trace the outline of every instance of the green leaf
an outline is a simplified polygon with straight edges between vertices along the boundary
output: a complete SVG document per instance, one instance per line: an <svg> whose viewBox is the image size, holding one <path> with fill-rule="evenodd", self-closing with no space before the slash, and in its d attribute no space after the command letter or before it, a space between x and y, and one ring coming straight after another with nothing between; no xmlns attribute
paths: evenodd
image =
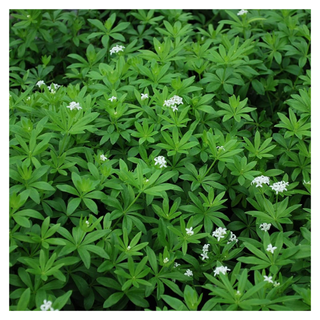
<svg viewBox="0 0 320 320"><path fill-rule="evenodd" d="M18 302L17 307L17 311L25 311L29 310L27 308L29 303L31 290L29 289L31 288L27 288L22 294Z"/></svg>
<svg viewBox="0 0 320 320"><path fill-rule="evenodd" d="M105 301L103 305L103 308L108 308L112 306L121 300L124 295L124 293L122 292L117 292L112 294L105 300Z"/></svg>
<svg viewBox="0 0 320 320"><path fill-rule="evenodd" d="M171 307L176 311L188 311L188 309L183 302L176 298L172 297L168 295L161 295L161 298Z"/></svg>

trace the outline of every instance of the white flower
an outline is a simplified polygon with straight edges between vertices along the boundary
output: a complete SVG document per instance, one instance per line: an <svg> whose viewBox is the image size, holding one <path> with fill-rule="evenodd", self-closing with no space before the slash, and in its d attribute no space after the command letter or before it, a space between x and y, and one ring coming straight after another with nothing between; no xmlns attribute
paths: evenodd
<svg viewBox="0 0 320 320"><path fill-rule="evenodd" d="M88 222L90 221L85 221L85 222L87 226L88 228L90 223Z"/></svg>
<svg viewBox="0 0 320 320"><path fill-rule="evenodd" d="M166 162L165 157L161 156L159 156L155 158L154 157L155 165L159 164L161 169L163 167L168 167L166 166Z"/></svg>
<svg viewBox="0 0 320 320"><path fill-rule="evenodd" d="M100 156L100 160L103 161L107 160L107 156L106 158L105 155L101 154Z"/></svg>
<svg viewBox="0 0 320 320"><path fill-rule="evenodd" d="M107 100L110 100L112 103L112 101L118 99L114 96L112 96L112 97Z"/></svg>
<svg viewBox="0 0 320 320"><path fill-rule="evenodd" d="M202 260L209 259L208 254L208 252L207 254L210 244L204 244L202 250L203 251L201 255L202 259Z"/></svg>
<svg viewBox="0 0 320 320"><path fill-rule="evenodd" d="M56 93L56 91L60 86L60 85L53 83L51 85L47 87L48 89L49 90L50 90L52 94Z"/></svg>
<svg viewBox="0 0 320 320"><path fill-rule="evenodd" d="M230 233L230 237L228 242L226 243L228 244L234 241L238 242L238 240L235 234L233 234L232 230Z"/></svg>
<svg viewBox="0 0 320 320"><path fill-rule="evenodd" d="M272 276L269 277L265 276L264 277L264 281L268 282L269 283L273 283Z"/></svg>
<svg viewBox="0 0 320 320"><path fill-rule="evenodd" d="M118 53L119 51L123 51L123 50L125 47L121 45L117 45L110 50L110 55L112 55L114 53Z"/></svg>
<svg viewBox="0 0 320 320"><path fill-rule="evenodd" d="M280 284L280 283L275 281L273 285L275 287L279 286Z"/></svg>
<svg viewBox="0 0 320 320"><path fill-rule="evenodd" d="M188 236L189 234L190 236L194 234L194 231L192 231L193 227L188 228L190 229L187 228L185 229Z"/></svg>
<svg viewBox="0 0 320 320"><path fill-rule="evenodd" d="M222 146L217 146L216 149L217 147L218 151L223 150L225 151L225 148Z"/></svg>
<svg viewBox="0 0 320 320"><path fill-rule="evenodd" d="M130 250L132 248L129 246L128 245L127 250Z"/></svg>
<svg viewBox="0 0 320 320"><path fill-rule="evenodd" d="M191 277L189 276L193 276L193 272L189 269L188 268L184 274L185 275Z"/></svg>
<svg viewBox="0 0 320 320"><path fill-rule="evenodd" d="M203 247L202 251L205 252L207 252L209 248L210 244L204 244Z"/></svg>
<svg viewBox="0 0 320 320"><path fill-rule="evenodd" d="M277 247L273 247L272 244L269 244L267 248L265 249L268 251L272 253L273 254L275 249L277 249Z"/></svg>
<svg viewBox="0 0 320 320"><path fill-rule="evenodd" d="M248 11L244 9L242 9L236 14L238 15L242 15L248 13Z"/></svg>
<svg viewBox="0 0 320 320"><path fill-rule="evenodd" d="M260 224L259 228L261 228L261 230L266 232L267 231L270 229L271 225L271 223L267 224L269 223L264 223Z"/></svg>
<svg viewBox="0 0 320 320"><path fill-rule="evenodd" d="M80 103L72 102L71 101L70 105L67 106L67 109L68 107L71 111L72 110L76 108L78 110L82 109L82 107L78 104Z"/></svg>
<svg viewBox="0 0 320 320"><path fill-rule="evenodd" d="M28 101L32 98L30 96L26 99Z"/></svg>
<svg viewBox="0 0 320 320"><path fill-rule="evenodd" d="M174 96L168 100L165 100L164 103L163 107L164 106L171 107L173 111L177 111L178 109L176 105L183 104L182 99L181 97L174 95L176 96Z"/></svg>
<svg viewBox="0 0 320 320"><path fill-rule="evenodd" d="M251 183L251 185L255 183L256 185L256 187L262 187L262 184L268 184L268 186L270 181L269 177L266 177L262 175L261 176L254 178L254 179Z"/></svg>
<svg viewBox="0 0 320 320"><path fill-rule="evenodd" d="M44 300L42 306L41 304L40 308L42 311L47 311L51 308L52 302L50 301Z"/></svg>
<svg viewBox="0 0 320 320"><path fill-rule="evenodd" d="M180 264L176 262L174 262L174 266L173 267L175 268L179 266L180 266Z"/></svg>
<svg viewBox="0 0 320 320"><path fill-rule="evenodd" d="M141 100L149 99L148 98L148 94L145 94L141 93Z"/></svg>
<svg viewBox="0 0 320 320"><path fill-rule="evenodd" d="M163 260L163 263L167 264L165 263L169 262L169 259L167 257Z"/></svg>
<svg viewBox="0 0 320 320"><path fill-rule="evenodd" d="M30 18L30 15L27 15L27 18Z"/></svg>
<svg viewBox="0 0 320 320"><path fill-rule="evenodd" d="M212 236L213 236L219 239L217 240L220 241L220 238L224 238L224 236L226 233L226 228L219 227L219 228L215 230L212 234Z"/></svg>
<svg viewBox="0 0 320 320"><path fill-rule="evenodd" d="M277 195L279 191L280 192L287 191L286 186L290 185L288 184L290 183L283 181L282 181L274 183L272 186L269 186L275 191Z"/></svg>
<svg viewBox="0 0 320 320"><path fill-rule="evenodd" d="M241 294L242 293L238 290L237 289L236 295L240 296Z"/></svg>
<svg viewBox="0 0 320 320"><path fill-rule="evenodd" d="M209 259L208 254L207 252L203 251L204 252L200 254L202 258L202 260Z"/></svg>
<svg viewBox="0 0 320 320"><path fill-rule="evenodd" d="M45 85L45 82L43 80L39 80L41 81L38 81L36 85L39 87L42 87L40 86Z"/></svg>
<svg viewBox="0 0 320 320"><path fill-rule="evenodd" d="M225 275L227 271L231 271L230 269L225 266L219 266L221 267L216 267L214 271L214 276L217 276L215 275L220 274L220 272L224 275Z"/></svg>

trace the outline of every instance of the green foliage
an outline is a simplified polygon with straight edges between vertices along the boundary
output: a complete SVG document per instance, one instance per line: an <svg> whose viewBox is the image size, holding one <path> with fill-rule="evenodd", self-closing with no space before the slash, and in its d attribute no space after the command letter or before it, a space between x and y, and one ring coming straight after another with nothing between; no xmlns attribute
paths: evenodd
<svg viewBox="0 0 320 320"><path fill-rule="evenodd" d="M311 267L311 10L165 10L10 10L9 193L10 310L96 310L259 311L303 311L311 309L310 273Z"/></svg>

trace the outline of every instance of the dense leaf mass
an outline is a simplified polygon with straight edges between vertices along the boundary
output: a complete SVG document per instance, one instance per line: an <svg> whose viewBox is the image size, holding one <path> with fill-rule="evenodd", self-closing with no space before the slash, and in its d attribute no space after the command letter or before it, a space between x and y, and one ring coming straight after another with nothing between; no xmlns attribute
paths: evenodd
<svg viewBox="0 0 320 320"><path fill-rule="evenodd" d="M199 310L207 311L238 310L287 311L311 309L310 273L311 218L311 59L311 10L10 10L10 310Z"/></svg>

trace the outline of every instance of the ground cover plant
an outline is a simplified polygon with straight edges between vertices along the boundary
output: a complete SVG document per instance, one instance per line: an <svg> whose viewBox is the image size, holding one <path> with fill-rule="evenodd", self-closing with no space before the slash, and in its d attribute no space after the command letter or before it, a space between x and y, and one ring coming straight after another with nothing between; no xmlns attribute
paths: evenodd
<svg viewBox="0 0 320 320"><path fill-rule="evenodd" d="M310 10L238 10L10 10L10 221L10 310L66 311L71 310L191 310L206 311L239 310L286 311L311 309L310 273L311 217L311 97Z"/></svg>

